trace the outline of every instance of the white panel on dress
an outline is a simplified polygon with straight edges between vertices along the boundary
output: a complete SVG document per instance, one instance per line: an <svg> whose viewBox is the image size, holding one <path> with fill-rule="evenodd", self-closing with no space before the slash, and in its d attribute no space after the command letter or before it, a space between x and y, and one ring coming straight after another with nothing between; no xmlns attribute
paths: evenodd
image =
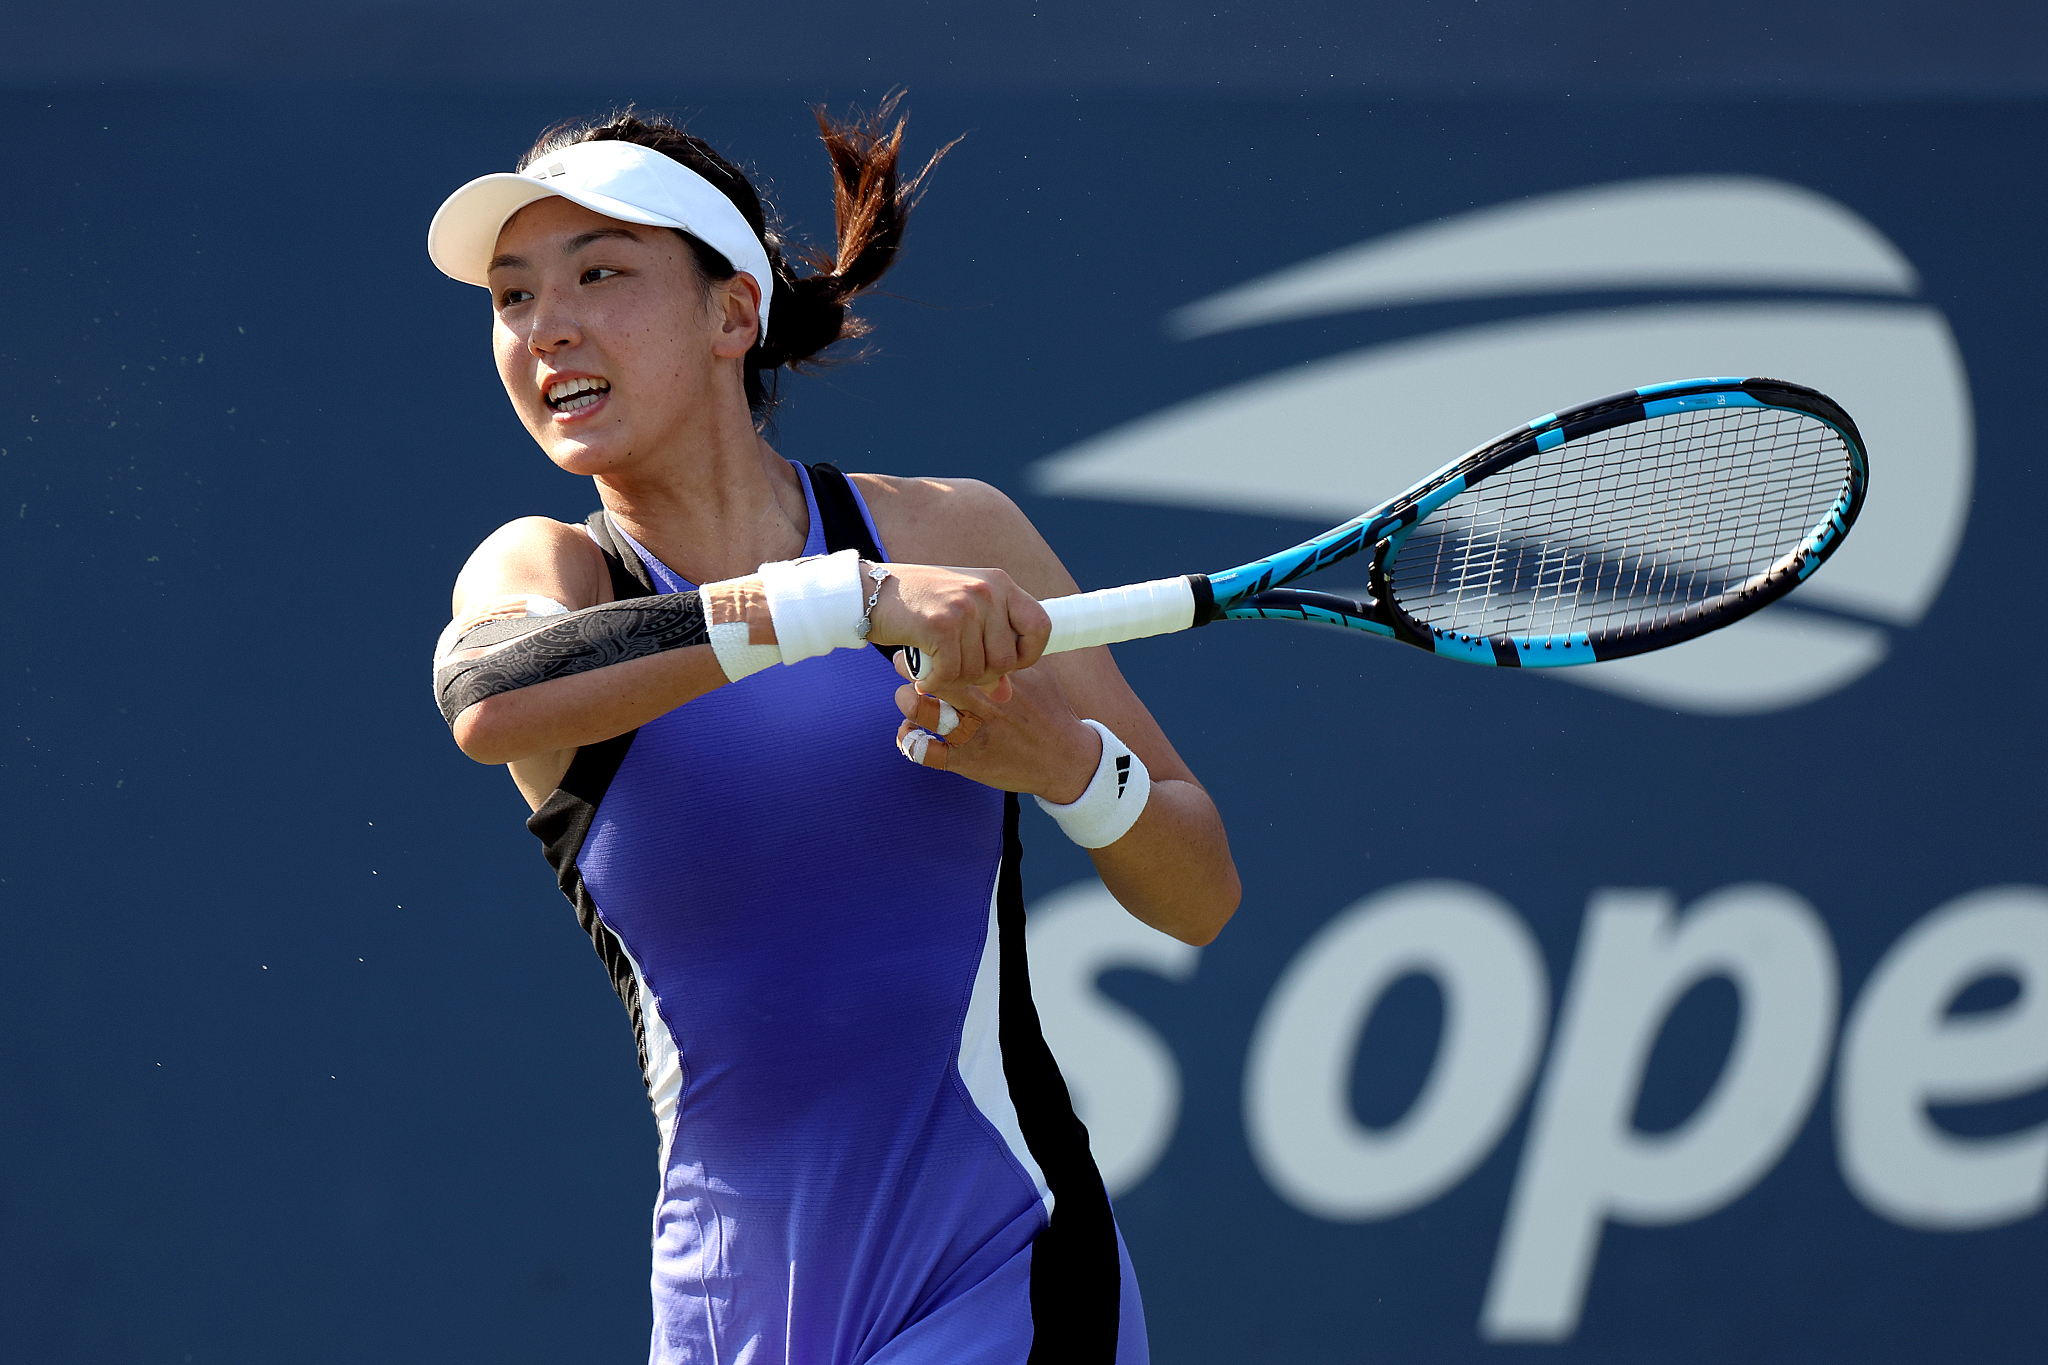
<svg viewBox="0 0 2048 1365"><path fill-rule="evenodd" d="M645 1078L660 1137L660 1168L664 1173L676 1128L681 1082L680 1052L637 960L614 932L613 937L632 967L639 1015L645 1039L647 1073Z"/></svg>
<svg viewBox="0 0 2048 1365"><path fill-rule="evenodd" d="M996 893L992 887L985 941L961 1035L957 1068L974 1104L1003 1138L1015 1158L1030 1177L1050 1219L1055 1201L1043 1173L1028 1149L1009 1090L1000 1044L1000 976L1001 958Z"/></svg>

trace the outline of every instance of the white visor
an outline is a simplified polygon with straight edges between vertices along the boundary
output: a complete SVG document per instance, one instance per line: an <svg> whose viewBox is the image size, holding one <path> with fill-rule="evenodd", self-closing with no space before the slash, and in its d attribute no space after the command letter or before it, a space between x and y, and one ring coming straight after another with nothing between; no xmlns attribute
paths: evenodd
<svg viewBox="0 0 2048 1365"><path fill-rule="evenodd" d="M774 280L763 243L734 204L700 175L662 153L632 143L608 140L577 143L542 157L518 173L496 173L472 180L447 197L429 227L428 249L435 266L456 280L488 288L488 270L502 226L525 205L550 196L561 196L601 214L627 222L682 230L721 253L736 271L751 276L760 290L760 335L765 340Z"/></svg>

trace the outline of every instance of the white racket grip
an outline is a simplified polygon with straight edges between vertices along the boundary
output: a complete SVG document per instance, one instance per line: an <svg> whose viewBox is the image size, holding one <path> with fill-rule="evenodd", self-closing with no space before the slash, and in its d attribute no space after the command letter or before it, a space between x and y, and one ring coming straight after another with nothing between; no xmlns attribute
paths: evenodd
<svg viewBox="0 0 2048 1365"><path fill-rule="evenodd" d="M1196 595L1193 581L1183 576L1041 601L1052 622L1045 655L1181 631L1195 626ZM913 647L904 650L909 668L915 681L929 681L930 661Z"/></svg>
<svg viewBox="0 0 2048 1365"><path fill-rule="evenodd" d="M1042 604L1052 621L1052 630L1044 652L1050 654L1182 631L1194 625L1195 597L1190 579L1182 576L1046 600Z"/></svg>

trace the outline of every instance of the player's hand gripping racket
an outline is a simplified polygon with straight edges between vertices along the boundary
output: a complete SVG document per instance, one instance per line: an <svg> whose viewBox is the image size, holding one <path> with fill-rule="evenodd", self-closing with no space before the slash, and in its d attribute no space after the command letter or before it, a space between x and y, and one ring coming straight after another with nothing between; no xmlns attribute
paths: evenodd
<svg viewBox="0 0 2048 1365"><path fill-rule="evenodd" d="M1835 551L1858 516L1868 479L1863 442L1849 414L1816 390L1771 379L1706 378L1651 385L1538 418L1491 441L1360 516L1289 550L1223 572L1160 580L1045 601L1053 625L1046 654L1185 630L1217 619L1276 618L1314 621L1372 632L1451 658L1500 666L1562 666L1619 658L1676 644L1739 620L1791 591ZM1364 601L1284 586L1362 551L1370 551L1370 597ZM907 662L921 680L924 660L913 649Z"/></svg>

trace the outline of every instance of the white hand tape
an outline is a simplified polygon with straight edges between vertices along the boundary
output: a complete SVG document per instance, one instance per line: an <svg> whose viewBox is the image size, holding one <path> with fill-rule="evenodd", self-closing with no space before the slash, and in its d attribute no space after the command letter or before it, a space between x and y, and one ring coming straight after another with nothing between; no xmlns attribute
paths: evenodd
<svg viewBox="0 0 2048 1365"><path fill-rule="evenodd" d="M921 766L934 736L922 729L913 729L898 740L899 751L912 762Z"/></svg>
<svg viewBox="0 0 2048 1365"><path fill-rule="evenodd" d="M728 680L734 682L774 664L784 662L780 644L752 644L750 627L743 621L707 624L707 633L717 659ZM746 582L747 578L737 578L703 585L699 592L708 619L713 598Z"/></svg>
<svg viewBox="0 0 2048 1365"><path fill-rule="evenodd" d="M716 657L729 682L734 682L784 660L778 644L759 645L751 643L749 626L744 622L727 622L707 626L707 632Z"/></svg>

